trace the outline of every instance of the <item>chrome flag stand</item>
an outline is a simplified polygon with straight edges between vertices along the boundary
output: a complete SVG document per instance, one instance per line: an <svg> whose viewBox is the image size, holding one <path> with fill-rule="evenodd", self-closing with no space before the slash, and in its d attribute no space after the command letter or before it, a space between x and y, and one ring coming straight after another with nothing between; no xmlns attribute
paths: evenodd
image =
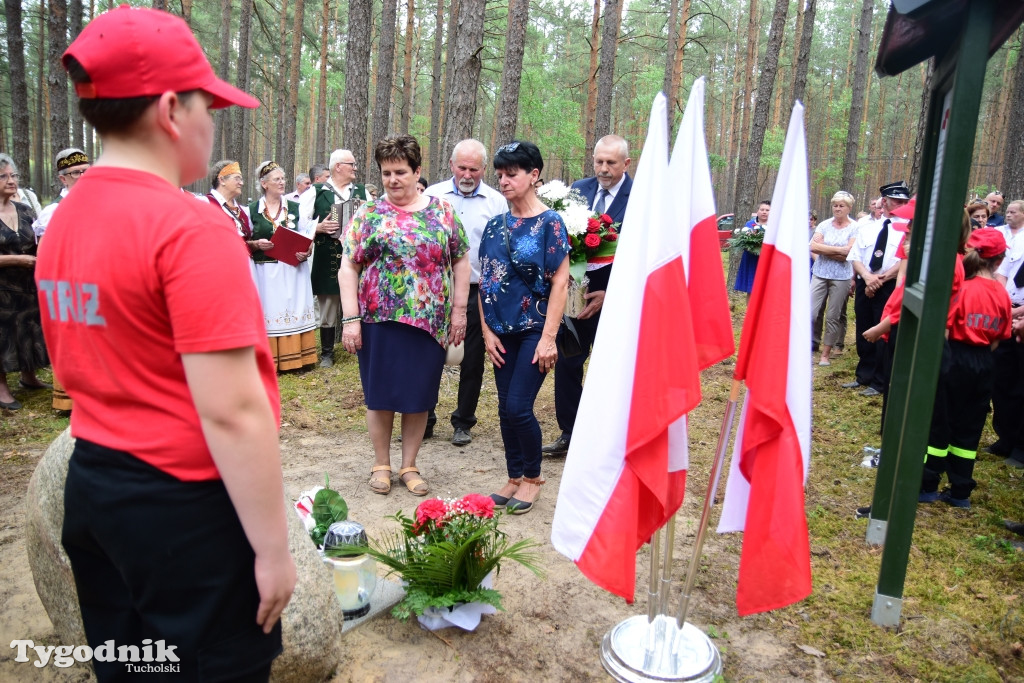
<svg viewBox="0 0 1024 683"><path fill-rule="evenodd" d="M734 380L723 419L715 457L709 477L708 488L678 611L675 617L668 616L668 605L672 587L671 571L675 530L675 514L671 517L663 528L655 532L651 540L651 559L648 614L633 616L615 625L604 637L601 648L602 664L614 679L627 683L657 681L709 683L722 673L722 661L718 649L704 632L686 621L690 600L721 472L736 411L740 382ZM664 532L664 551L660 551ZM659 565L659 553L663 559Z"/></svg>

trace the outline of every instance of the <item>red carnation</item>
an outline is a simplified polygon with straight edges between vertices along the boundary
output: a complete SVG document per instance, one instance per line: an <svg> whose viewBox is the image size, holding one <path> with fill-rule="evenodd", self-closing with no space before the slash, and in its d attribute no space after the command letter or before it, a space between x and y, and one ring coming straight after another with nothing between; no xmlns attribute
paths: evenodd
<svg viewBox="0 0 1024 683"><path fill-rule="evenodd" d="M464 509L471 514L478 517L487 518L492 518L494 513L494 501L489 497L474 493L465 496L461 502Z"/></svg>
<svg viewBox="0 0 1024 683"><path fill-rule="evenodd" d="M416 531L420 531L423 527L428 526L430 521L436 521L435 526L440 527L443 519L447 513L447 507L441 499L437 498L433 498L424 501L416 508Z"/></svg>
<svg viewBox="0 0 1024 683"><path fill-rule="evenodd" d="M606 225L610 225L614 222L612 218L609 214L605 213L600 215L600 220Z"/></svg>
<svg viewBox="0 0 1024 683"><path fill-rule="evenodd" d="M584 243L587 248L593 249L598 247L601 242L601 238L598 234L594 233L590 233L585 236Z"/></svg>
<svg viewBox="0 0 1024 683"><path fill-rule="evenodd" d="M601 223L598 218L590 217L587 222L587 232L593 233L599 231L601 227Z"/></svg>

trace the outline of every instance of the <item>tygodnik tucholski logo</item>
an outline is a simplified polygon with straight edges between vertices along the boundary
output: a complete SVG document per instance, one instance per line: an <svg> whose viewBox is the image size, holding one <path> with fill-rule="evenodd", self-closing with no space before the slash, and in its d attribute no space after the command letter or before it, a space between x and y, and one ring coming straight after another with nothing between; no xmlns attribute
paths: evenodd
<svg viewBox="0 0 1024 683"><path fill-rule="evenodd" d="M94 659L100 662L123 662L128 673L180 673L179 656L174 652L177 646L167 645L164 640L143 639L141 645L116 645L113 640L108 640L94 649L87 645L36 646L32 640L11 640L10 648L16 649L15 662L32 662L35 667L42 668L50 663L59 668L67 668L78 662L87 662Z"/></svg>

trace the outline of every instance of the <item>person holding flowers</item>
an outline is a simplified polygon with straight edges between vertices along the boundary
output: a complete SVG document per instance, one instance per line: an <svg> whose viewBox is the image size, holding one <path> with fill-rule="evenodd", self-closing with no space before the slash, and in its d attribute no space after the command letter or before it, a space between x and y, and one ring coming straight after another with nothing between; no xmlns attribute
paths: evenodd
<svg viewBox="0 0 1024 683"><path fill-rule="evenodd" d="M558 355L556 340L566 300L569 274L569 238L561 217L538 198L535 184L543 168L543 159L535 143L515 141L498 148L493 161L502 194L509 202L510 210L489 220L481 237L479 298L485 349L493 364L499 404L499 418L509 481L491 496L497 506L505 506L513 515L531 511L544 481L541 477L541 430L534 411L534 403L547 372L555 368Z"/></svg>
<svg viewBox="0 0 1024 683"><path fill-rule="evenodd" d="M742 250L741 258L734 284L734 289L749 294L752 290L755 279L761 244L770 213L771 201L763 200L759 205L756 215L743 226L735 230L732 242L734 248L738 248Z"/></svg>

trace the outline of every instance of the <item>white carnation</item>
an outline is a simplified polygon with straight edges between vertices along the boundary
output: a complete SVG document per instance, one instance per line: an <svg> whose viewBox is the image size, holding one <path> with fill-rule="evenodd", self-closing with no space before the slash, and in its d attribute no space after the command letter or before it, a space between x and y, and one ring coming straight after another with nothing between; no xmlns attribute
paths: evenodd
<svg viewBox="0 0 1024 683"><path fill-rule="evenodd" d="M587 230L587 223L592 214L586 206L579 203L571 202L560 212L567 231L570 235L577 236L585 234Z"/></svg>
<svg viewBox="0 0 1024 683"><path fill-rule="evenodd" d="M559 180L552 180L542 186L538 191L538 195L553 202L563 199L569 194L569 187Z"/></svg>

